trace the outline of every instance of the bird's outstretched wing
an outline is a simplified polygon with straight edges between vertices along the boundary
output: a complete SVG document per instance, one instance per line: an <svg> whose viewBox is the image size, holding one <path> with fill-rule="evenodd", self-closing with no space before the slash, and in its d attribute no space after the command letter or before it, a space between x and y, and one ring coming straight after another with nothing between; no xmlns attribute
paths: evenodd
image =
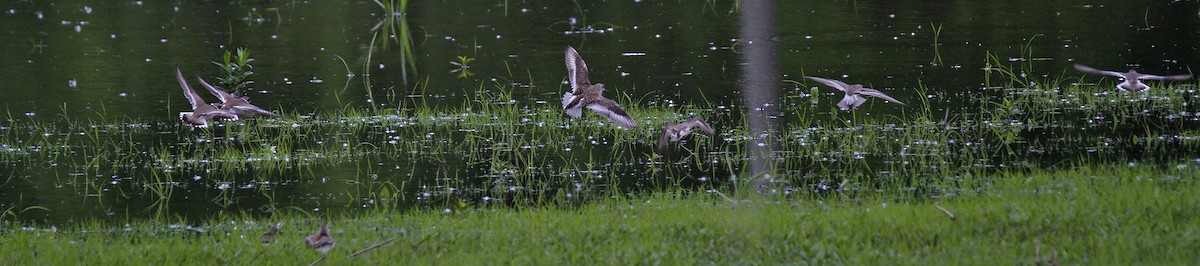
<svg viewBox="0 0 1200 266"><path fill-rule="evenodd" d="M569 80L572 90L575 94L579 94L581 85L591 84L588 77L588 69L585 63L577 51L573 47L568 46L565 52L565 61L568 72Z"/></svg>
<svg viewBox="0 0 1200 266"><path fill-rule="evenodd" d="M830 79L816 77L806 76L806 78L822 83L828 86L832 87L841 91L846 91L846 89L850 87L850 85L841 81Z"/></svg>
<svg viewBox="0 0 1200 266"><path fill-rule="evenodd" d="M1083 65L1079 64L1073 64L1073 68L1078 71L1091 74L1104 75L1119 77L1125 78L1124 73L1104 70L1100 70Z"/></svg>
<svg viewBox="0 0 1200 266"><path fill-rule="evenodd" d="M886 100L890 102L894 102L902 105L906 105L906 104L887 95L880 91L868 88L863 88L859 90L858 89L858 93L863 95L875 97Z"/></svg>
<svg viewBox="0 0 1200 266"><path fill-rule="evenodd" d="M606 98L599 98L593 103L588 105L587 108L598 114L599 114L607 118L615 124L628 128L635 128L639 125L615 102Z"/></svg>

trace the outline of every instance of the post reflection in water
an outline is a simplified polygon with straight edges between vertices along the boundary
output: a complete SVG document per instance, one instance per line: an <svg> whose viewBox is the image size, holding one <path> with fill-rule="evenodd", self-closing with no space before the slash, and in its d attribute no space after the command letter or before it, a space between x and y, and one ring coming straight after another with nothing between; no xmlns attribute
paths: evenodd
<svg viewBox="0 0 1200 266"><path fill-rule="evenodd" d="M777 33L775 21L776 3L771 0L742 2L740 17L740 36L742 75L740 83L750 139L747 152L748 159L745 173L748 178L752 178L756 190L761 193L768 190L774 171L771 155L777 146L776 137L780 127L778 118L780 112L778 103L781 80L777 57L777 43L774 39Z"/></svg>

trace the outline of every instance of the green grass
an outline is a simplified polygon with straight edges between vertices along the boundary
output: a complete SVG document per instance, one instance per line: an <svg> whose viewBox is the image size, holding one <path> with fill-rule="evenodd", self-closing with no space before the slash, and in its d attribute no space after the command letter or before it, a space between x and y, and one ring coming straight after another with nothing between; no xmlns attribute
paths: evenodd
<svg viewBox="0 0 1200 266"><path fill-rule="evenodd" d="M881 194L862 197L813 197L729 199L707 194L666 193L646 197L605 199L579 206L505 208L489 206L403 212L388 210L315 218L298 211L284 211L273 217L255 219L217 214L210 222L191 226L165 220L129 221L124 227L84 223L59 228L24 228L8 225L0 242L0 265L99 264L239 264L302 265L318 260L321 256L303 246L303 237L313 232L319 223L329 222L337 245L323 262L329 265L362 264L439 264L462 265L497 264L723 264L990 264L994 265L1041 264L1125 265L1130 264L1172 265L1200 263L1200 195L1194 165L1190 162L1174 167L1129 166L1103 167L1083 166L1061 171L1007 172L974 181L978 192L937 200L918 200ZM260 243L259 235L276 222L283 222L283 233L267 246ZM349 254L393 237L396 241L352 258ZM953 213L955 219L938 209L938 205Z"/></svg>

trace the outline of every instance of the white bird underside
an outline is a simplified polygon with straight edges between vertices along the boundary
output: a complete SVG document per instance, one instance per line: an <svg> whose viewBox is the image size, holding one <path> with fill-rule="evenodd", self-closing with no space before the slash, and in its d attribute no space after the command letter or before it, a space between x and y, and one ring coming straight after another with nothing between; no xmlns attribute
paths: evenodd
<svg viewBox="0 0 1200 266"><path fill-rule="evenodd" d="M628 128L634 128L638 126L636 122L626 113L613 103L609 106L599 103L586 105L588 109L607 118L615 124Z"/></svg>
<svg viewBox="0 0 1200 266"><path fill-rule="evenodd" d="M863 87L860 83L851 85L841 81L816 77L805 77L821 83L838 90L844 92L845 96L837 105L840 109L845 111L855 109L865 103L867 99L861 96L869 96L879 98L884 100L902 105L906 104L877 90Z"/></svg>

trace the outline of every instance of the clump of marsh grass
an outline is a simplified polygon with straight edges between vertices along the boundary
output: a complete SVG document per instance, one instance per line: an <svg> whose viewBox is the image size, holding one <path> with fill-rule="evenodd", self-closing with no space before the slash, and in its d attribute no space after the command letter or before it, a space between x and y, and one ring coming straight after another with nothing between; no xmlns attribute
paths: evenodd
<svg viewBox="0 0 1200 266"><path fill-rule="evenodd" d="M235 52L225 51L221 62L213 62L221 69L222 75L217 77L218 82L225 88L233 91L235 95L246 95L246 91L254 82L249 78L254 74L252 62L255 60L250 57L250 50L245 48L237 48Z"/></svg>

